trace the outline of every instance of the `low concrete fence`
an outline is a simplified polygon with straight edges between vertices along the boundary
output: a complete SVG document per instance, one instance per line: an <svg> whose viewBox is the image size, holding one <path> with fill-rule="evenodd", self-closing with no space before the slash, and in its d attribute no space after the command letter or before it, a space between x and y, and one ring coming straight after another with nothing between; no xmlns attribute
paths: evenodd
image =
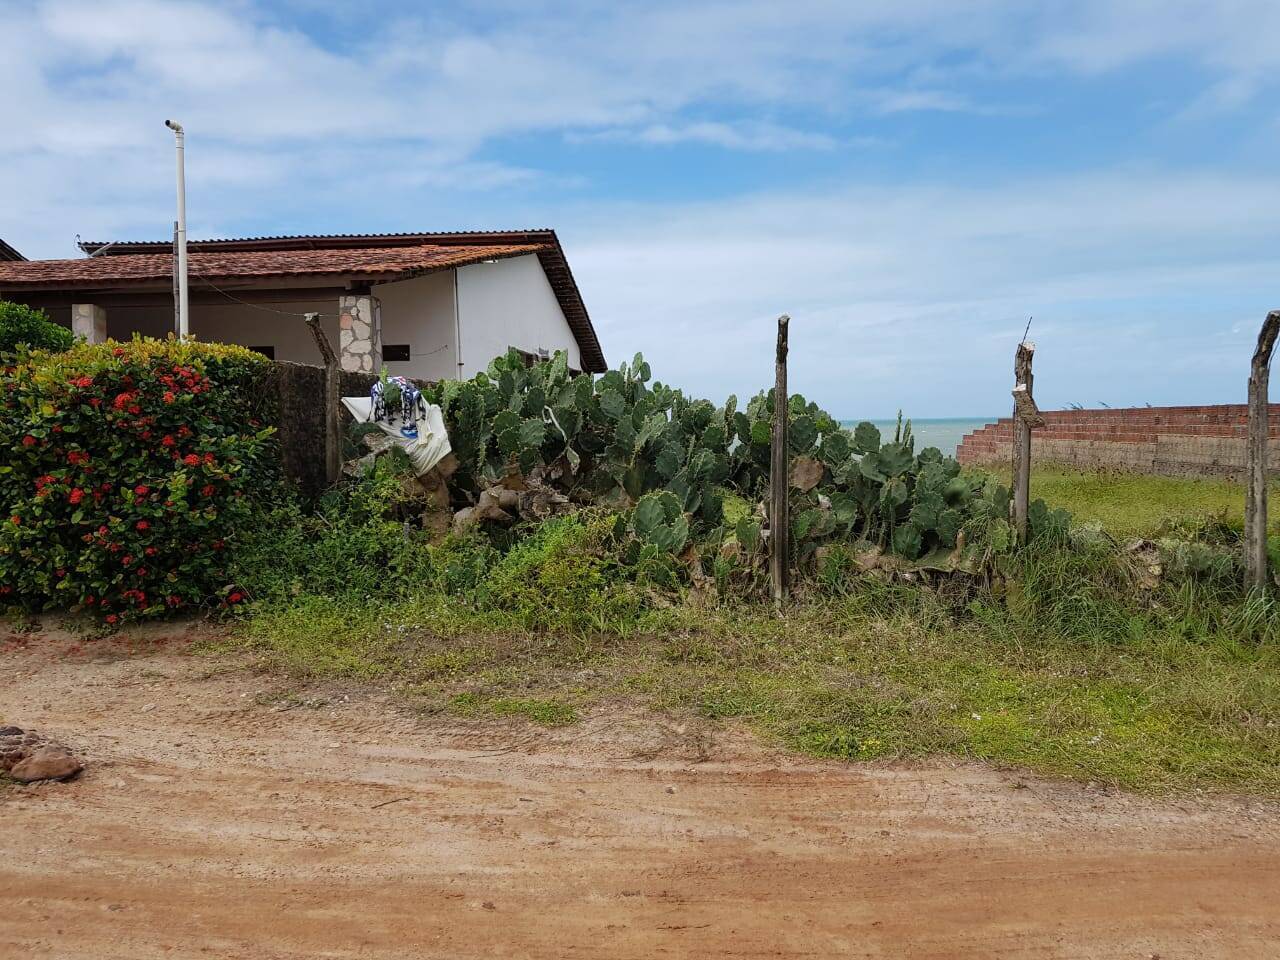
<svg viewBox="0 0 1280 960"><path fill-rule="evenodd" d="M1172 476L1207 476L1239 478L1244 474L1247 427L1247 406L1243 404L1056 411L1044 413L1046 424L1032 433L1032 456L1035 463L1053 462L1085 469L1113 469ZM957 450L957 459L964 465L1009 465L1012 455L1012 419L1005 418L966 435ZM1270 405L1269 458L1272 464L1280 463L1280 404Z"/></svg>
<svg viewBox="0 0 1280 960"><path fill-rule="evenodd" d="M278 414L276 424L284 473L306 495L316 495L326 487L324 453L325 431L324 426L325 372L323 367L297 363L274 361L270 375L264 388L273 393L277 403ZM378 378L376 374L342 371L341 396L366 396Z"/></svg>

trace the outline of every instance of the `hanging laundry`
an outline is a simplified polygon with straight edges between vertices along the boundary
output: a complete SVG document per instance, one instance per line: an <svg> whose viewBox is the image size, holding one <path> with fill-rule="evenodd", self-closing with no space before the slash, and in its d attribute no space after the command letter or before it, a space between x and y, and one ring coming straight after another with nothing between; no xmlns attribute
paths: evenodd
<svg viewBox="0 0 1280 960"><path fill-rule="evenodd" d="M417 439L417 421L425 412L425 403L418 388L404 376L394 376L385 380L378 379L371 387L370 396L372 407L372 420L378 422L398 419L401 435L407 439ZM387 394L392 392L392 386L399 395L398 411L392 411L387 401Z"/></svg>
<svg viewBox="0 0 1280 960"><path fill-rule="evenodd" d="M417 386L401 376L375 382L368 397L342 397L342 403L358 423L374 423L404 449L409 457L416 475L424 476L452 451L441 407L426 402ZM394 395L397 389L399 393L398 401Z"/></svg>

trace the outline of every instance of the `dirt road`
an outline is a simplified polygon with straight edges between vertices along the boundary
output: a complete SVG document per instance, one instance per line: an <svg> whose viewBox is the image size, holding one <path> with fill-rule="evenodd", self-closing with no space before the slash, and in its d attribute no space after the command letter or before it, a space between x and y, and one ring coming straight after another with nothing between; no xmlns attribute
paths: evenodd
<svg viewBox="0 0 1280 960"><path fill-rule="evenodd" d="M489 721L471 724L417 716L396 699L359 687L306 688L246 669L243 663L100 644L69 652L67 639L38 639L0 652L0 719L54 734L83 755L88 770L72 783L0 787L0 957L149 958L777 957L1008 958L1272 958L1280 956L1280 813L1259 801L1157 802L968 765L866 767L804 761L776 753L737 731L636 714L621 720L600 716L554 732Z"/></svg>

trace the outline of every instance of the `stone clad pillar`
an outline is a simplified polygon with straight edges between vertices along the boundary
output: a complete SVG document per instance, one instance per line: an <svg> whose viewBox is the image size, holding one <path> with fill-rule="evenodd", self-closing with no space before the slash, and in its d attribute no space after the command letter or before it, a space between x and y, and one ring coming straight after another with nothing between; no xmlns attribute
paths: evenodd
<svg viewBox="0 0 1280 960"><path fill-rule="evenodd" d="M103 343L107 340L106 323L106 312L104 308L95 304L78 303L72 305L72 329L74 334L79 337L83 337L88 343Z"/></svg>
<svg viewBox="0 0 1280 960"><path fill-rule="evenodd" d="M366 294L340 296L339 301L339 333L340 337L339 362L343 370L368 373L378 373L381 368L381 333L373 296Z"/></svg>

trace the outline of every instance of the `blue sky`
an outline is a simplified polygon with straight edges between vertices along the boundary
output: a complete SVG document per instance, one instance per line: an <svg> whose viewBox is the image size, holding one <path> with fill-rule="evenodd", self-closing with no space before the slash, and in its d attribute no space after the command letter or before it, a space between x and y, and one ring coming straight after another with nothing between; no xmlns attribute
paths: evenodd
<svg viewBox="0 0 1280 960"><path fill-rule="evenodd" d="M554 226L559 232L611 362L643 350L660 378L703 395L747 394L770 380L774 316L792 314L792 384L842 417L990 415L1008 407L1012 349L1031 315L1041 406L1242 402L1252 339L1267 309L1280 307L1280 107L1280 4L1270 0L1151 0L658 3L500 2L464 4L111 0L0 0L0 129L0 235L31 257L77 256L73 238L164 238L172 218L172 140L161 121L173 115L188 127L189 212L192 236Z"/></svg>

